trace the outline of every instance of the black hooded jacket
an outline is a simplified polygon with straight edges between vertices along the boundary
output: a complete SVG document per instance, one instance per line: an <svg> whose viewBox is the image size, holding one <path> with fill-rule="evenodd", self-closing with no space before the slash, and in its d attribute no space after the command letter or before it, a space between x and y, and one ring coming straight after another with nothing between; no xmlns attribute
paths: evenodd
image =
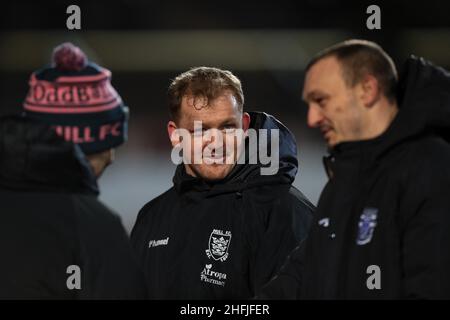
<svg viewBox="0 0 450 320"><path fill-rule="evenodd" d="M0 273L0 299L85 299L146 298L146 291L143 281L143 275L135 259L127 236L119 218L97 200L98 189L95 178L84 156L78 147L63 141L48 127L19 116L0 117L0 250L1 254Z"/></svg>
<svg viewBox="0 0 450 320"><path fill-rule="evenodd" d="M252 297L268 281L273 277L289 253L306 235L312 218L313 206L300 192L291 185L297 172L297 152L295 140L287 128L271 116L263 113L251 113L251 128L264 129L279 129L280 145L279 149L280 169L276 175L260 175L260 164L238 164L224 180L211 184L187 174L183 165L178 166L173 180L174 186L162 195L151 201L141 209L132 233L131 238L146 274L150 298L155 299L243 299Z"/></svg>
<svg viewBox="0 0 450 320"><path fill-rule="evenodd" d="M450 73L420 58L411 57L407 61L404 72L400 77L398 101L399 111L389 128L379 137L364 141L342 143L336 146L325 162L330 179L321 195L309 237L293 252L277 277L264 290L260 298L291 299L386 299L411 298L450 298L450 144Z"/></svg>

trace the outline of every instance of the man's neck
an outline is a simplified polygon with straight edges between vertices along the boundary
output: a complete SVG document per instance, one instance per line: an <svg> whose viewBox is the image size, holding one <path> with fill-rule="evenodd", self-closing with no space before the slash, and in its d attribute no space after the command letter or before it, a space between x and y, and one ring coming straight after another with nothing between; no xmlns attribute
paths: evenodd
<svg viewBox="0 0 450 320"><path fill-rule="evenodd" d="M362 140L372 139L377 137L384 133L389 127L392 122L396 116L398 112L398 107L396 102L392 103L386 100L384 101L380 101L380 105L376 106L373 106L372 113L368 117L366 124L366 129Z"/></svg>

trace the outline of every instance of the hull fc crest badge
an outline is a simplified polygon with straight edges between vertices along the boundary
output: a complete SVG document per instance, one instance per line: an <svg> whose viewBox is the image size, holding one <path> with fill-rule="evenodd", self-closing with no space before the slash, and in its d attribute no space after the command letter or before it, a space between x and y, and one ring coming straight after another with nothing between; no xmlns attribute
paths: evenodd
<svg viewBox="0 0 450 320"><path fill-rule="evenodd" d="M230 231L225 232L221 230L215 229L211 233L209 239L208 245L208 249L206 250L206 254L209 258L214 260L223 262L227 259L229 255L228 251L231 240L232 235Z"/></svg>

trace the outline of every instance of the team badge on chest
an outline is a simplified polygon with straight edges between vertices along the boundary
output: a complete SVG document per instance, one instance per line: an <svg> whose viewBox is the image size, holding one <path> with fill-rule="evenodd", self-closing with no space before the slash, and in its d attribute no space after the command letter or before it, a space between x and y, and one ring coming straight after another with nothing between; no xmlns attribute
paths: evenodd
<svg viewBox="0 0 450 320"><path fill-rule="evenodd" d="M206 254L209 258L214 260L223 262L227 259L229 255L228 251L231 240L232 235L230 231L223 232L222 230L214 229L211 233L209 238L208 249L206 250Z"/></svg>
<svg viewBox="0 0 450 320"><path fill-rule="evenodd" d="M364 208L359 220L358 227L358 232L356 242L359 245L364 245L370 242L372 238L375 228L377 224L378 208Z"/></svg>

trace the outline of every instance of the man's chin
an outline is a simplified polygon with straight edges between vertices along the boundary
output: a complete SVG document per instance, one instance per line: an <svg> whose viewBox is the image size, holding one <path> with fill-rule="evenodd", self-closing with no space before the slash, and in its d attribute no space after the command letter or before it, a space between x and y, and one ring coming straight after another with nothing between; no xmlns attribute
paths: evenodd
<svg viewBox="0 0 450 320"><path fill-rule="evenodd" d="M197 173L195 174L205 180L210 181L216 181L221 180L227 177L228 175L232 170L234 166L235 165L225 164L213 164L209 165L202 165L198 167L194 168L193 172Z"/></svg>
<svg viewBox="0 0 450 320"><path fill-rule="evenodd" d="M329 134L324 137L327 145L330 149L334 148L339 142L332 134Z"/></svg>
<svg viewBox="0 0 450 320"><path fill-rule="evenodd" d="M337 144L336 143L329 140L326 140L326 143L329 149L330 147L330 149L335 148L333 147Z"/></svg>

